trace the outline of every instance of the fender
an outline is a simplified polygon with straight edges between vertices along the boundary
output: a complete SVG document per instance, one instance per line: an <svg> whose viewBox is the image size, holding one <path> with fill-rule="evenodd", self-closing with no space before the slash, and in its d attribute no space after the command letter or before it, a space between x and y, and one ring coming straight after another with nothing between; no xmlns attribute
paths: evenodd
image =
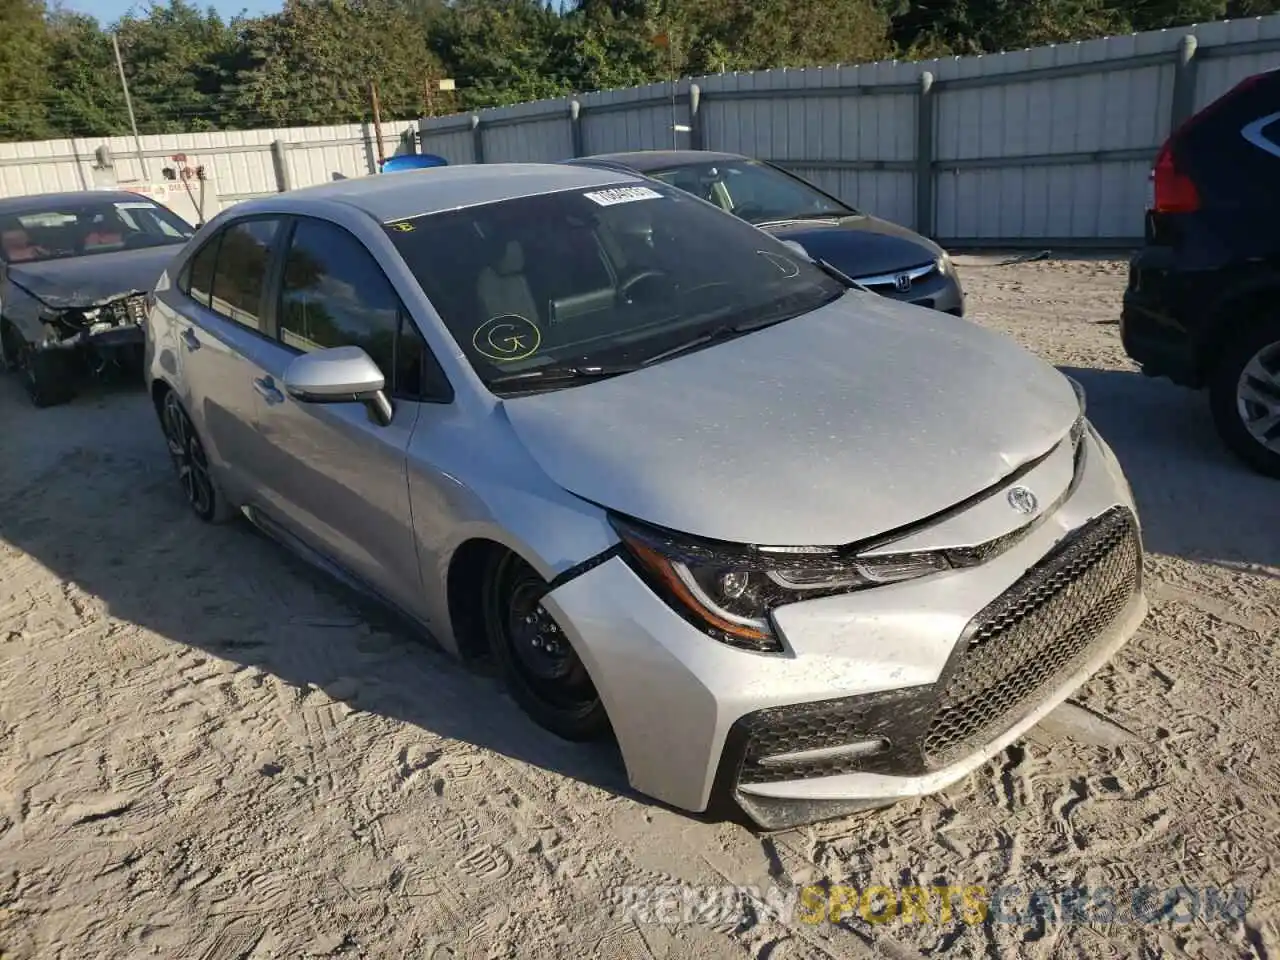
<svg viewBox="0 0 1280 960"><path fill-rule="evenodd" d="M1260 301L1269 302L1271 311L1280 311L1280 264L1250 264L1253 270L1228 287L1212 301L1209 310L1209 321L1204 326L1205 334L1200 346L1198 366L1202 377L1212 369L1229 339L1259 316L1255 305Z"/></svg>

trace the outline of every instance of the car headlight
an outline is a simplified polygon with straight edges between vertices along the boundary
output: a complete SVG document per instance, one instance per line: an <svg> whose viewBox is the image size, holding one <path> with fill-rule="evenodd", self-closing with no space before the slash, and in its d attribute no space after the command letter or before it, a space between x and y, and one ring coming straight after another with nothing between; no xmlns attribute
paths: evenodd
<svg viewBox="0 0 1280 960"><path fill-rule="evenodd" d="M938 258L936 262L937 269L941 275L954 277L956 273L954 264L948 253L944 251Z"/></svg>
<svg viewBox="0 0 1280 960"><path fill-rule="evenodd" d="M672 608L709 636L729 645L759 652L777 652L783 649L772 624L772 611L787 604L921 577L950 568L949 560L940 552L860 557L834 547L771 547L730 545L697 540L612 515L610 520L621 538L633 567Z"/></svg>

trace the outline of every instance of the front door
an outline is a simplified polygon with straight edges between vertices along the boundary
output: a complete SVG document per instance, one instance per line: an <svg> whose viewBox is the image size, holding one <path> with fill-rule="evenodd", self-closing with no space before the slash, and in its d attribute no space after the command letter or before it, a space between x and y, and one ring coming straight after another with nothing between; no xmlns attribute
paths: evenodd
<svg viewBox="0 0 1280 960"><path fill-rule="evenodd" d="M416 613L421 600L418 562L409 501L406 453L420 410L396 369L404 314L393 288L367 248L347 231L327 221L298 218L285 253L276 318L276 337L262 357L265 388L258 392L258 425L268 453L258 472L261 492L273 517L304 542L410 613ZM393 420L385 426L376 422L362 403L305 404L286 395L285 374L293 358L309 350L350 345L363 347L382 369L394 408Z"/></svg>

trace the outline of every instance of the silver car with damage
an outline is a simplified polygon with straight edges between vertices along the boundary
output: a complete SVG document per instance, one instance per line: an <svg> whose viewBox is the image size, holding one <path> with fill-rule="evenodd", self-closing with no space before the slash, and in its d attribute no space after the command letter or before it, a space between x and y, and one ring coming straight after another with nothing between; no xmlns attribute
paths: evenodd
<svg viewBox="0 0 1280 960"><path fill-rule="evenodd" d="M614 734L634 788L690 812L729 804L771 829L946 788L1016 739L1117 651L1144 619L1141 536L1130 490L1114 456L1086 419L1083 394L1064 376L1005 337L956 318L858 290L777 239L675 188L615 171L560 165L465 165L344 181L239 204L206 225L161 280L147 330L149 387L185 491L197 515L214 521L241 514L334 575L400 609L462 658L493 657L514 699L538 722L568 739Z"/></svg>

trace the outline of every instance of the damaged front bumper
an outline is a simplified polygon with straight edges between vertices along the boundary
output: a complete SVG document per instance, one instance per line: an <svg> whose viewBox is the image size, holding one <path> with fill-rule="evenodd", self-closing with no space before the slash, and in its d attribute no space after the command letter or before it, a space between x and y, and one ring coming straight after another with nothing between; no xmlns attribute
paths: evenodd
<svg viewBox="0 0 1280 960"><path fill-rule="evenodd" d="M143 325L146 317L146 295L133 292L87 307L43 308L40 317L43 329L43 338L32 346L39 351L70 351L85 350L104 358L113 351L132 348L141 350L145 340Z"/></svg>
<svg viewBox="0 0 1280 960"><path fill-rule="evenodd" d="M543 601L580 654L608 712L633 788L690 812L734 805L762 829L780 829L935 792L967 776L1024 733L1077 688L1131 637L1147 613L1141 578L1142 545L1132 495L1110 448L1090 429L1085 431L1077 479L1066 498L1020 538L979 564L912 581L781 606L772 615L786 650L776 655L737 650L707 638L653 591L621 557L615 557L553 590ZM1021 477L1019 482L1052 489L1051 473L1066 469L1066 451Z"/></svg>

